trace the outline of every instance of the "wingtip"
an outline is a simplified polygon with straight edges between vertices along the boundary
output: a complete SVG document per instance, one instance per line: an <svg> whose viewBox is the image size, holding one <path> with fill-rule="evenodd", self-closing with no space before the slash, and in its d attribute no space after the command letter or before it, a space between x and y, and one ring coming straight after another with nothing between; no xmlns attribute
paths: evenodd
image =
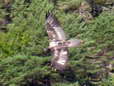
<svg viewBox="0 0 114 86"><path fill-rule="evenodd" d="M53 16L53 13L49 11L47 12L45 17L46 17L47 20L48 18Z"/></svg>
<svg viewBox="0 0 114 86"><path fill-rule="evenodd" d="M52 62L51 66L53 66L51 67L57 70L55 71L63 71L67 68L67 64L65 64L63 65L56 62Z"/></svg>
<svg viewBox="0 0 114 86"><path fill-rule="evenodd" d="M46 22L53 26L61 25L60 24L60 23L55 15L51 12L47 12L46 15Z"/></svg>

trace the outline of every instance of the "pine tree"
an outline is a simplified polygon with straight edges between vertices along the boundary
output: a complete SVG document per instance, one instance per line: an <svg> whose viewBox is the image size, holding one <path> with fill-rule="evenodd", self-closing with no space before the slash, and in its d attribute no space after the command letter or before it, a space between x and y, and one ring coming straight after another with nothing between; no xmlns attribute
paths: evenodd
<svg viewBox="0 0 114 86"><path fill-rule="evenodd" d="M13 0L10 4L11 8L9 9L5 8L3 2L0 3L0 21L4 20L6 15L9 15L11 19L11 22L7 24L1 24L0 29L0 86L33 86L31 85L40 86L95 86L113 86L114 79L112 75L114 70L113 66L114 62L113 63L114 51L114 38L113 40L114 34L114 16L113 5L108 4L112 8L107 11L102 11L98 13L94 7L98 6L98 8L104 6L108 8L105 3L108 0L93 0L96 2L88 2L88 0L52 0L52 2L47 0ZM65 31L69 36L68 38L78 38L84 40L85 42L81 47L77 48L70 49L69 62L69 68L63 72L59 72L52 69L50 65L50 61L52 57L47 53L42 50L48 46L48 37L45 30L45 16L47 12L52 12L57 17ZM85 10L94 17L88 23L82 20L82 18L77 11L80 8L81 4L86 2L90 9ZM1 31L1 28L4 28L8 31ZM96 11L99 15L93 16ZM113 0L110 2L113 3ZM93 3L94 5L92 8Z"/></svg>

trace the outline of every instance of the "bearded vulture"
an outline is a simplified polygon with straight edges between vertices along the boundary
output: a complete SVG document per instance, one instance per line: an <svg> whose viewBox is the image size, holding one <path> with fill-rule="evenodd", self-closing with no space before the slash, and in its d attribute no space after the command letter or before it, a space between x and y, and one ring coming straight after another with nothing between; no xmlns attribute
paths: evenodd
<svg viewBox="0 0 114 86"><path fill-rule="evenodd" d="M48 49L50 49L52 53L53 57L51 61L51 65L57 70L62 71L65 69L66 69L67 64L68 60L68 54L69 56L68 52L68 48L72 47L76 47L80 45L82 41L83 40L73 39L67 40L66 36L61 26L60 25L60 24L56 17L51 13L49 13L46 17L45 28L47 32L49 39L49 45Z"/></svg>

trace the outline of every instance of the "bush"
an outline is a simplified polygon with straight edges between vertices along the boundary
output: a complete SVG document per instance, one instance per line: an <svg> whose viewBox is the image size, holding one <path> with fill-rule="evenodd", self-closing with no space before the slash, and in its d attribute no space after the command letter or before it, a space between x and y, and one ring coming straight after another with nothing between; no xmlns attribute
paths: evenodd
<svg viewBox="0 0 114 86"><path fill-rule="evenodd" d="M0 31L0 85L3 86L34 86L32 85L39 86L68 86L66 85L73 86L104 86L106 85L113 86L113 77L109 77L109 73L108 75L109 70L106 66L111 63L113 64L112 59L114 57L113 52L114 54L114 38L113 40L114 32L114 21L113 23L114 17L114 13L112 10L109 12L102 12L99 16L94 18L90 23L83 22L78 14L72 13L66 13L64 9L68 9L73 7L73 9L78 7L84 0L79 1L77 0L70 0L72 1L64 0L62 1L58 0L56 6L52 3L47 0L24 0L22 1L18 0L17 0L10 2L11 6L10 12L7 12L5 8L0 8L0 19L4 19L4 17L7 13L11 18L12 22L11 22L3 27L7 29L7 32ZM65 31L68 35L66 36L69 38L78 38L83 40L86 42L80 46L82 47L69 49L70 54L69 69L68 69L61 73L62 72L55 71L51 68L50 63L51 56L50 58L43 50L44 48L48 47L48 38L47 34L45 30L45 17L46 13L53 10L53 14L56 15Z"/></svg>

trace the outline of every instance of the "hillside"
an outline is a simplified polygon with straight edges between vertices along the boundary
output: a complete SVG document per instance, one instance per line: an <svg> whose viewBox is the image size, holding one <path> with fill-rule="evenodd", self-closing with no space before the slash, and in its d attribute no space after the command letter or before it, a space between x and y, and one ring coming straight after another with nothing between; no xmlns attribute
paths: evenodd
<svg viewBox="0 0 114 86"><path fill-rule="evenodd" d="M0 0L0 86L113 86L114 84L114 27L114 0ZM60 22L64 30L68 34L68 38L77 38L83 40L84 44L77 48L73 48L69 49L69 67L63 72L55 71L51 66L50 60L52 59L51 52L45 52L43 48L47 48L49 43L47 34L45 28L45 18L48 11L54 14Z"/></svg>

